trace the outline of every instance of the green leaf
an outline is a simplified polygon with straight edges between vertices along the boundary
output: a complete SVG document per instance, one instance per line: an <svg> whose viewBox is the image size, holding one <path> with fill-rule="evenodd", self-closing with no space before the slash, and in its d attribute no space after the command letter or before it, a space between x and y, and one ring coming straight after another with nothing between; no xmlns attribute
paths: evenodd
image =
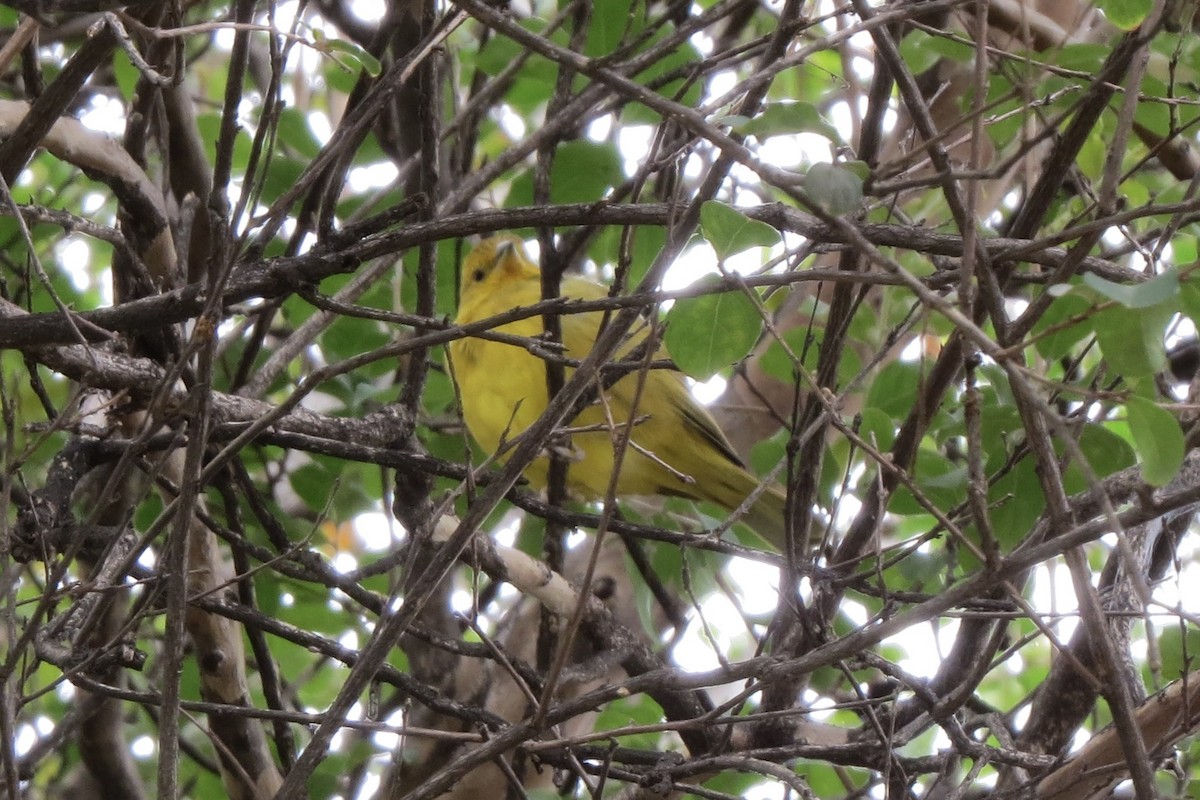
<svg viewBox="0 0 1200 800"><path fill-rule="evenodd" d="M787 346L787 351L781 342L777 340L771 343L759 361L759 366L769 375L785 383L792 383L795 377L795 371L792 356L798 358L805 367L811 370L815 367L819 353L820 339L818 335L803 325L790 329L782 337Z"/></svg>
<svg viewBox="0 0 1200 800"><path fill-rule="evenodd" d="M1102 44L1094 43L1078 43L1064 46L1057 51L1055 57L1055 65L1063 69L1095 74L1102 67L1111 51L1110 47Z"/></svg>
<svg viewBox="0 0 1200 800"><path fill-rule="evenodd" d="M989 86L988 99L994 103L989 107L993 110L984 118L984 130L987 135L996 146L1001 147L1010 144L1023 128L1023 121L1021 113L1013 113L1021 106L1015 101L1005 101L1000 93L1001 88L1006 82L1002 80L996 80Z"/></svg>
<svg viewBox="0 0 1200 800"><path fill-rule="evenodd" d="M859 434L866 441L881 451L887 451L893 445L897 430L893 417L876 407L867 407L860 413L861 423L859 427Z"/></svg>
<svg viewBox="0 0 1200 800"><path fill-rule="evenodd" d="M1144 76L1140 90L1145 98L1163 98L1165 102L1150 102L1138 103L1135 113L1135 122L1147 128L1151 132L1163 138L1172 137L1172 126L1178 123L1178 112L1169 107L1169 98L1173 92L1159 81L1149 76ZM1139 175L1136 180L1124 182L1144 184L1145 178ZM1178 261L1175 263L1187 263Z"/></svg>
<svg viewBox="0 0 1200 800"><path fill-rule="evenodd" d="M1098 5L1108 19L1118 28L1125 31L1131 30L1139 26L1149 14L1152 7L1152 0L1102 0Z"/></svg>
<svg viewBox="0 0 1200 800"><path fill-rule="evenodd" d="M943 55L932 45L934 37L920 29L907 32L903 39L900 48L900 54L906 65L913 74L918 74L932 68Z"/></svg>
<svg viewBox="0 0 1200 800"><path fill-rule="evenodd" d="M279 118L279 143L288 148L292 148L303 157L314 160L321 151L321 144L313 134L305 114L298 108L289 107L283 109Z"/></svg>
<svg viewBox="0 0 1200 800"><path fill-rule="evenodd" d="M842 169L847 171L858 178L860 181L864 182L871 176L872 172L870 165L860 160L848 160L839 162L838 166Z"/></svg>
<svg viewBox="0 0 1200 800"><path fill-rule="evenodd" d="M853 171L842 166L822 162L812 165L806 174L805 189L810 198L830 214L837 215L848 213L859 209L863 199L863 182L861 177Z"/></svg>
<svg viewBox="0 0 1200 800"><path fill-rule="evenodd" d="M1109 308L1096 315L1092 322L1102 353L1113 369L1127 377L1134 378L1153 374L1161 369L1166 363L1164 339L1166 327L1173 313L1170 308L1163 305L1137 311L1123 307Z"/></svg>
<svg viewBox="0 0 1200 800"><path fill-rule="evenodd" d="M782 429L774 435L763 439L752 445L747 462L753 472L763 474L771 469L781 460L786 457L786 448L789 436L787 429Z"/></svg>
<svg viewBox="0 0 1200 800"><path fill-rule="evenodd" d="M296 494L312 512L322 513L326 508L331 495L337 485L338 475L331 472L323 466L317 463L310 463L291 470L288 474L288 480Z"/></svg>
<svg viewBox="0 0 1200 800"><path fill-rule="evenodd" d="M318 50L328 55L342 67L354 71L361 70L372 77L378 77L383 70L380 61L364 49L347 40L336 38L324 38L313 44Z"/></svg>
<svg viewBox="0 0 1200 800"><path fill-rule="evenodd" d="M322 337L322 344L330 357L339 360L359 355L387 343L390 338L388 332L379 324L368 320L354 319L350 317L337 317Z"/></svg>
<svg viewBox="0 0 1200 800"><path fill-rule="evenodd" d="M627 285L632 287L639 285L666 244L666 229L662 227L644 227L634 230L632 235L631 260Z"/></svg>
<svg viewBox="0 0 1200 800"><path fill-rule="evenodd" d="M1181 285L1180 296L1183 311L1192 321L1198 327L1200 327L1200 287L1195 280L1188 280Z"/></svg>
<svg viewBox="0 0 1200 800"><path fill-rule="evenodd" d="M138 81L141 75L138 69L133 66L125 52L119 49L112 58L113 74L123 97L132 97L135 93Z"/></svg>
<svg viewBox="0 0 1200 800"><path fill-rule="evenodd" d="M1159 275L1145 282L1131 285L1115 283L1092 273L1084 273L1083 282L1107 298L1116 302L1127 308L1135 309L1146 308L1160 304L1176 296L1179 289L1178 272L1173 268L1169 268Z"/></svg>
<svg viewBox="0 0 1200 800"><path fill-rule="evenodd" d="M1138 460L1129 434L1127 421L1119 420L1101 424L1089 423L1085 425L1078 439L1078 443L1088 466L1087 470L1073 458L1068 462L1063 474L1063 484L1069 495L1088 490L1096 476L1103 478L1120 470L1137 464ZM1055 451L1061 455L1066 454L1066 447L1056 443Z"/></svg>
<svg viewBox="0 0 1200 800"><path fill-rule="evenodd" d="M163 509L163 505L159 495L151 493L147 495L145 500L139 504L136 510L135 523L140 530L144 530L156 519Z"/></svg>
<svg viewBox="0 0 1200 800"><path fill-rule="evenodd" d="M476 55L475 63L478 68L489 76L496 76L526 54L525 48L514 40L505 36L498 35L489 39ZM533 64L538 78L553 84L556 69L552 63L540 57L534 56L529 58L521 72L525 73ZM535 33L542 34L546 26L543 20L528 18L520 22L521 26Z"/></svg>
<svg viewBox="0 0 1200 800"><path fill-rule="evenodd" d="M889 419L905 419L915 406L917 395L921 380L921 368L916 364L911 362L893 361L882 369L872 381L868 392L866 406L882 411Z"/></svg>
<svg viewBox="0 0 1200 800"><path fill-rule="evenodd" d="M1044 492L1031 459L1026 458L1017 463L1015 467L995 482L989 491L990 521L998 542L1006 551L1018 544L1040 515L1045 507Z"/></svg>
<svg viewBox="0 0 1200 800"><path fill-rule="evenodd" d="M1165 630L1159 638L1158 644L1161 660L1163 678L1168 681L1175 680L1195 668L1197 661L1200 656L1200 631L1188 625L1186 632L1174 627Z"/></svg>
<svg viewBox="0 0 1200 800"><path fill-rule="evenodd" d="M1078 443L1092 470L1102 478L1133 465L1136 461L1135 453L1127 440L1104 425L1096 424L1086 424L1081 432Z"/></svg>
<svg viewBox="0 0 1200 800"><path fill-rule="evenodd" d="M929 50L951 60L966 64L972 62L976 54L976 49L974 45L959 38L955 38L951 35L932 36L928 44Z"/></svg>
<svg viewBox="0 0 1200 800"><path fill-rule="evenodd" d="M614 146L586 141L574 141L565 143L556 149L550 177L551 181L550 198L553 203L573 203L592 202L602 199L612 187L624 179L620 157ZM512 207L530 205L533 201L533 170L529 169L513 181L506 205Z"/></svg>
<svg viewBox="0 0 1200 800"><path fill-rule="evenodd" d="M587 41L584 49L585 55L595 58L610 55L621 45L627 34L637 33L642 27L641 23L643 16L639 13L632 13L632 0L606 0L605 2L593 4L587 32Z"/></svg>
<svg viewBox="0 0 1200 800"><path fill-rule="evenodd" d="M1024 430L1023 421L1016 408L993 396L982 404L981 417L982 447L986 465L999 465L1004 463L1024 439Z"/></svg>
<svg viewBox="0 0 1200 800"><path fill-rule="evenodd" d="M701 233L716 251L719 261L753 247L771 247L780 242L780 236L777 230L765 223L751 219L731 206L715 201L706 201L701 208Z"/></svg>
<svg viewBox="0 0 1200 800"><path fill-rule="evenodd" d="M750 796L753 788L762 786L760 777L748 772L744 773L731 770L726 770L715 774L704 783L705 789L715 792L720 792L727 796L739 797L744 796ZM806 764L804 781L811 787L814 775L819 775L832 771L828 769L821 769L821 765L814 765ZM695 797L696 795L688 794L683 797ZM832 793L828 795L813 795L816 796L834 796Z"/></svg>
<svg viewBox="0 0 1200 800"><path fill-rule="evenodd" d="M1133 396L1128 399L1127 407L1128 420L1135 447L1142 461L1142 474L1147 483L1156 486L1163 486L1170 482L1178 472L1185 454L1185 443L1183 433L1178 421L1173 415L1155 403L1142 397Z"/></svg>
<svg viewBox="0 0 1200 800"><path fill-rule="evenodd" d="M703 83L689 78L698 68L704 57L690 41L686 41L647 66L637 77L638 83L686 107L696 107L701 101ZM658 124L663 120L659 113L640 103L635 102L627 105L621 112L622 122L632 124ZM645 41L641 52L656 48L670 33L667 28L659 28L656 34Z"/></svg>
<svg viewBox="0 0 1200 800"><path fill-rule="evenodd" d="M770 103L759 115L735 127L742 132L763 139L771 136L801 133L813 133L823 136L835 143L842 143L842 138L835 126L822 116L815 105L806 102Z"/></svg>
<svg viewBox="0 0 1200 800"><path fill-rule="evenodd" d="M916 465L912 472L915 483L923 498L937 508L947 511L965 499L967 472L965 464L956 463L928 447L922 447L918 452ZM901 487L895 492L888 509L896 514L916 514L925 511L925 505L920 503L907 487Z"/></svg>
<svg viewBox="0 0 1200 800"><path fill-rule="evenodd" d="M526 124L533 124L529 116L545 106L553 91L559 71L556 64L540 56L531 54L524 46L505 36L492 36L475 56L475 64L480 71L494 77L516 64L520 65L513 77L511 86L504 95L503 102L525 117ZM544 34L546 21L528 17L518 23L524 28L540 35ZM549 35L549 39L562 46L568 45L565 31L561 28Z"/></svg>
<svg viewBox="0 0 1200 800"><path fill-rule="evenodd" d="M664 337L664 342L670 355L680 369L691 377L702 381L710 378L720 370L745 358L755 345L761 332L762 320L755 303L741 291L725 291L677 301L666 317L667 327Z"/></svg>
<svg viewBox="0 0 1200 800"><path fill-rule="evenodd" d="M1171 239L1171 248L1174 262L1178 264L1191 264L1196 261L1200 255L1198 255L1197 240L1195 236L1182 233L1178 233Z"/></svg>
<svg viewBox="0 0 1200 800"><path fill-rule="evenodd" d="M1037 338L1036 349L1047 360L1057 360L1068 354L1075 345L1092 333L1092 327L1086 316L1094 309L1094 304L1077 292L1070 292L1054 299L1034 329Z"/></svg>

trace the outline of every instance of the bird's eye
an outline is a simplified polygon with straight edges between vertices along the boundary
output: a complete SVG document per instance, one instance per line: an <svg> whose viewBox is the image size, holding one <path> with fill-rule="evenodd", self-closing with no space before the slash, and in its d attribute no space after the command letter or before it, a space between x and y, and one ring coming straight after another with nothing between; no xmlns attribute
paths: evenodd
<svg viewBox="0 0 1200 800"><path fill-rule="evenodd" d="M473 281L479 282L483 280L486 274L486 272L482 269L476 269L473 274Z"/></svg>

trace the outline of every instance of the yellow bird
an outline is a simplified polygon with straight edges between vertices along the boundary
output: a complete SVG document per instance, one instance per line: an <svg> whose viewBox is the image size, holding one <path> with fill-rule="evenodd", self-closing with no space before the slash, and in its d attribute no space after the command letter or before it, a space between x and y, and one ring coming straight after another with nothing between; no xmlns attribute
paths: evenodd
<svg viewBox="0 0 1200 800"><path fill-rule="evenodd" d="M615 492L622 496L666 495L713 502L729 510L737 508L761 483L744 468L712 417L691 394L680 372L655 368L647 372L634 417L631 444L624 454ZM448 350L460 392L466 425L477 442L491 454L520 435L544 412L548 401L545 362L520 346L478 338L452 340ZM465 257L457 324L471 323L541 300L540 270L529 258L519 237L498 235L481 243ZM616 441L630 417L639 378L634 371L618 380L569 424L573 430L567 487L579 499L592 500L606 496L614 467ZM784 496L777 486L768 486L742 519L778 549L784 550ZM595 344L604 315L601 311L562 315L561 326L565 357L581 361ZM599 299L608 296L607 288L579 277L563 277L560 292L569 299ZM496 331L529 339L544 333L542 318L538 315L496 327ZM535 488L546 487L549 458L540 455L524 472ZM617 355L628 355L646 338L646 330L634 331Z"/></svg>

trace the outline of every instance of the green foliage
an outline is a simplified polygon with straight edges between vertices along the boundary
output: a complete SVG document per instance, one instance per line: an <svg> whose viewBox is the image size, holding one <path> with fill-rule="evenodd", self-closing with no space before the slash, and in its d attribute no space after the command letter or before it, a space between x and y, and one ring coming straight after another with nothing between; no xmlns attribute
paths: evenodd
<svg viewBox="0 0 1200 800"><path fill-rule="evenodd" d="M1174 627L1165 630L1158 638L1158 646L1161 662L1161 675L1166 681L1175 680L1192 671L1196 668L1197 657L1200 652L1200 632L1190 626L1185 629Z"/></svg>
<svg viewBox="0 0 1200 800"><path fill-rule="evenodd" d="M816 367L820 344L820 333L804 328L795 328L785 333L782 341L777 340L772 342L762 356L761 365L765 372L780 381L792 382L798 374L798 366L810 372Z"/></svg>
<svg viewBox="0 0 1200 800"><path fill-rule="evenodd" d="M633 0L614 0L602 4L598 4L593 8L587 29L587 39L584 51L586 55L595 58L600 58L610 55L626 42L628 38L641 32L642 13L635 9Z"/></svg>
<svg viewBox="0 0 1200 800"><path fill-rule="evenodd" d="M1142 23L1150 12L1153 4L1148 0L1106 0L1098 4L1109 21L1123 30L1132 30Z"/></svg>
<svg viewBox="0 0 1200 800"><path fill-rule="evenodd" d="M380 62L364 48L340 39L325 37L319 29L314 29L312 44L318 51L329 57L332 62L347 72L354 72L360 70L373 77L378 77L382 70Z"/></svg>
<svg viewBox="0 0 1200 800"><path fill-rule="evenodd" d="M706 783L706 788L718 792L722 792L729 796L738 797L743 796L758 783L756 776L750 773L733 771L725 771ZM684 797L691 798L696 797L696 795L689 794Z"/></svg>
<svg viewBox="0 0 1200 800"><path fill-rule="evenodd" d="M1165 364L1166 352L1163 336L1174 310L1169 304L1162 304L1146 309L1135 309L1118 306L1106 309L1093 316L1093 326L1100 349L1113 369L1129 378L1145 377L1161 370Z"/></svg>
<svg viewBox="0 0 1200 800"><path fill-rule="evenodd" d="M821 162L811 166L806 175L805 187L810 197L827 212L834 215L846 214L859 209L863 199L862 178L852 170L840 165Z"/></svg>
<svg viewBox="0 0 1200 800"><path fill-rule="evenodd" d="M758 339L761 329L761 317L756 303L743 292L734 290L708 293L695 297L678 300L667 315L664 341L668 351L678 367L692 377L702 381L710 378L719 371L745 358Z"/></svg>
<svg viewBox="0 0 1200 800"><path fill-rule="evenodd" d="M809 132L820 134L836 144L842 142L842 134L820 112L814 104L802 102L794 103L773 103L765 107L762 112L751 118L727 118L731 122L737 121L736 129L743 133L756 136L762 140L771 136Z"/></svg>
<svg viewBox="0 0 1200 800"><path fill-rule="evenodd" d="M1185 454L1185 445L1183 433L1176 418L1158 405L1142 397L1133 396L1128 399L1127 407L1130 428L1136 449L1141 459L1143 476L1148 483L1154 486L1163 486L1170 482L1178 472Z"/></svg>
<svg viewBox="0 0 1200 800"><path fill-rule="evenodd" d="M1047 362L1067 357L1080 342L1091 335L1092 329L1090 322L1094 304L1077 292L1068 292L1055 298L1040 319L1034 330L1037 351Z"/></svg>
<svg viewBox="0 0 1200 800"><path fill-rule="evenodd" d="M990 521L998 542L1005 549L1010 549L1023 539L1045 510L1044 493L1033 462L1027 457L1016 464L992 483L988 495L990 510Z"/></svg>
<svg viewBox="0 0 1200 800"><path fill-rule="evenodd" d="M676 45L665 52L637 75L638 81L660 95L688 108L696 108L702 96L700 83L691 78L703 58L691 41ZM626 104L622 110L622 120L629 125L646 124L655 125L663 122L660 113L640 102ZM660 51L667 36L667 30L660 28L647 39L644 50L656 48Z"/></svg>
<svg viewBox="0 0 1200 800"><path fill-rule="evenodd" d="M866 401L867 408L877 410L893 420L902 420L917 399L923 372L921 365L907 361L894 361L882 369L871 381Z"/></svg>
<svg viewBox="0 0 1200 800"><path fill-rule="evenodd" d="M1056 54L1055 61L1063 69L1086 73L1095 73L1102 67L1110 51L1108 47L1102 44L1084 42L1082 43L1072 43L1065 46Z"/></svg>
<svg viewBox="0 0 1200 800"><path fill-rule="evenodd" d="M891 509L894 513L905 514L921 513L927 502L937 509L948 510L965 499L967 479L965 466L946 459L942 453L923 448L918 453L914 471L917 476L916 490L920 493L921 501L907 488L898 490L893 499Z"/></svg>
<svg viewBox="0 0 1200 800"><path fill-rule="evenodd" d="M621 181L623 177L619 155L611 145L580 141L567 143L557 149L550 176L551 182L550 200L555 203L579 203L599 200ZM510 207L528 206L533 203L534 170L528 170L514 180L508 193L507 202Z"/></svg>
<svg viewBox="0 0 1200 800"><path fill-rule="evenodd" d="M1113 474L1136 463L1135 451L1128 441L1108 426L1096 424L1087 424L1078 437L1077 443L1087 464L1089 473L1101 477ZM1069 473L1067 477L1068 485L1073 491L1083 491L1090 483L1089 476ZM1161 433L1165 444L1171 439L1171 434L1168 430ZM1178 422L1172 418L1171 421L1177 435L1179 431ZM1071 470L1076 468L1072 463Z"/></svg>
<svg viewBox="0 0 1200 800"><path fill-rule="evenodd" d="M779 235L777 231L765 223L751 219L728 205L713 201L708 201L701 208L701 231L705 238L713 247L721 261L731 256L753 247L771 247L779 242Z"/></svg>
<svg viewBox="0 0 1200 800"><path fill-rule="evenodd" d="M640 285L647 272L659 255L666 243L666 233L664 229L656 227L629 228L627 232L630 240L627 286L635 287ZM598 244L606 255L605 260L615 264L620 263L621 256L619 252L620 232L616 229L609 229L598 237Z"/></svg>
<svg viewBox="0 0 1200 800"><path fill-rule="evenodd" d="M923 72L933 67L943 55L934 45L938 38L923 31L916 31L913 35L905 37L901 47L901 53L906 64L915 74Z"/></svg>
<svg viewBox="0 0 1200 800"><path fill-rule="evenodd" d="M1094 289L1102 295L1128 309L1148 309L1165 303L1175 298L1179 289L1178 273L1173 269L1168 269L1148 281L1131 285L1119 284L1091 273L1085 273L1082 279L1084 284Z"/></svg>

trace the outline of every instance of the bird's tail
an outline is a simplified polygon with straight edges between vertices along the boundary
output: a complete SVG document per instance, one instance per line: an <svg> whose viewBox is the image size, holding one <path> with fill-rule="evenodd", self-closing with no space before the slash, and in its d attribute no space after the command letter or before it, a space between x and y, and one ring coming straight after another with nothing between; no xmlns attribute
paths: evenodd
<svg viewBox="0 0 1200 800"><path fill-rule="evenodd" d="M694 483L690 494L693 498L714 502L732 511L742 507L749 496L758 491L756 499L739 519L756 532L767 544L781 553L786 553L787 540L785 523L786 497L783 487L776 484L769 485L759 491L762 481L748 472L731 458L722 457L714 450L713 457L705 467L706 480Z"/></svg>

